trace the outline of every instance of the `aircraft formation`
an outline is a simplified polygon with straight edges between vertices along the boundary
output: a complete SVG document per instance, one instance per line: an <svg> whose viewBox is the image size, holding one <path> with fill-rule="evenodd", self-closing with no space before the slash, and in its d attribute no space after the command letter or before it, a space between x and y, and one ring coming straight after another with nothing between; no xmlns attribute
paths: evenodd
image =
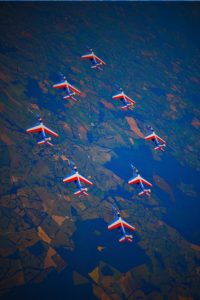
<svg viewBox="0 0 200 300"><path fill-rule="evenodd" d="M71 170L71 172L68 176L63 179L63 183L69 183L74 182L78 190L74 192L74 196L88 196L88 189L85 185L93 186L93 183L85 177L80 174L76 165L73 161L68 159L68 165ZM120 243L133 241L133 237L131 234L127 234L125 229L133 231L137 229L131 225L122 218L120 212L113 205L112 209L114 214L114 221L108 225L108 230L112 230L117 228L121 231L121 236L119 240ZM36 125L26 130L27 133L39 133L41 140L36 143L39 145L46 145L52 147L51 138L46 135L48 134L54 137L58 138L59 136L57 133L45 126L41 117L37 115L37 121ZM137 168L131 164L133 175L131 179L129 179L128 184L131 185L135 184L139 190L138 195L141 196L146 196L148 199L151 195L151 190L152 184L141 176ZM84 94L81 92L69 82L65 76L62 76L63 80L59 83L53 85L53 88L62 90L67 94L62 98L65 100L71 100L75 102L80 101L74 97L77 96L81 96ZM120 100L123 104L119 107L124 111L129 110L133 110L135 106L136 102L124 93L123 88L118 88L118 93L111 97L114 100ZM155 145L154 150L164 152L164 148L166 147L166 142L161 138L157 135L152 127L148 125L147 127L148 131L148 135L143 138L147 141L152 141ZM88 48L88 54L80 56L82 60L90 60L92 64L90 69L96 69L103 72L103 68L106 64L103 60L98 57L91 48Z"/></svg>

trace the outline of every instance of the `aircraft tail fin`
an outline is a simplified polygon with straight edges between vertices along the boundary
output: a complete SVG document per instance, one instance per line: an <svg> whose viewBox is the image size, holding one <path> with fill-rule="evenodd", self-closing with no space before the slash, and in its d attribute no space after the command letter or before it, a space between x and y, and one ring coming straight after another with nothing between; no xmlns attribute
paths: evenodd
<svg viewBox="0 0 200 300"><path fill-rule="evenodd" d="M121 109L124 110L133 110L134 109L134 105L132 103L128 103L130 104L127 104L123 106L121 106Z"/></svg>
<svg viewBox="0 0 200 300"><path fill-rule="evenodd" d="M84 188L80 189L74 193L74 195L79 196L84 195L82 196L86 196L90 195L87 193L88 189L87 188Z"/></svg>
<svg viewBox="0 0 200 300"><path fill-rule="evenodd" d="M128 108L128 106L126 105L122 106L119 107L123 110L127 110Z"/></svg>
<svg viewBox="0 0 200 300"><path fill-rule="evenodd" d="M102 63L98 63L90 67L93 69L97 69L103 71L103 69L101 67Z"/></svg>
<svg viewBox="0 0 200 300"><path fill-rule="evenodd" d="M47 138L37 142L38 145L42 145L46 143L48 146L54 146L52 145L54 144L50 143L51 137Z"/></svg>
<svg viewBox="0 0 200 300"><path fill-rule="evenodd" d="M126 241L131 242L133 242L133 236L131 235L126 234L122 236L119 240L120 243L122 243Z"/></svg>
<svg viewBox="0 0 200 300"><path fill-rule="evenodd" d="M63 97L64 100L72 100L76 102L78 102L78 100L74 97L76 93L74 92L68 92L70 93Z"/></svg>
<svg viewBox="0 0 200 300"><path fill-rule="evenodd" d="M45 140L42 140L37 142L38 145L41 145L45 144Z"/></svg>
<svg viewBox="0 0 200 300"><path fill-rule="evenodd" d="M46 141L46 143L47 145L52 147L54 145L48 141Z"/></svg>
<svg viewBox="0 0 200 300"><path fill-rule="evenodd" d="M166 144L162 144L162 145L157 146L153 149L159 151L164 151L164 147L166 147Z"/></svg>
<svg viewBox="0 0 200 300"><path fill-rule="evenodd" d="M145 196L150 197L151 193L151 189L145 189L143 190L139 193L137 194L140 196Z"/></svg>

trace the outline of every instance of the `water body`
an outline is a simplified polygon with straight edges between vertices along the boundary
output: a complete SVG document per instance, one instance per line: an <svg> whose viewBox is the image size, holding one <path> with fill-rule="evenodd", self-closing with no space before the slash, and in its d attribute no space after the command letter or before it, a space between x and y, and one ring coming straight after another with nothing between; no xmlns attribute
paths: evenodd
<svg viewBox="0 0 200 300"><path fill-rule="evenodd" d="M76 300L81 299L82 295L87 299L96 300L92 292L92 286L89 284L74 286L71 274L71 270L67 268L59 274L55 271L51 272L49 276L42 283L32 284L26 284L25 286L21 287L14 288L10 293L4 296L3 300L17 300L15 299L25 300L29 299L30 300L43 299L54 300L56 299L61 300L72 299Z"/></svg>
<svg viewBox="0 0 200 300"><path fill-rule="evenodd" d="M174 227L189 241L193 243L200 244L200 233L198 229L200 228L200 218L199 220L200 203L198 197L200 194L200 189L199 185L200 173L187 166L183 166L171 155L170 150L166 148L166 153L156 153L162 157L160 161L155 161L153 158L149 147L140 145L137 149L130 149L124 148L116 149L115 152L118 156L106 164L106 166L120 177L126 182L132 177L132 170L129 163L131 163L139 169L141 175L153 184L152 193L157 195L168 212L162 217L165 222ZM153 175L155 174L163 178L170 186L173 192L176 201L172 201L167 193L158 188L153 181ZM176 186L182 182L188 184L192 184L197 195L197 197L190 197L181 192ZM135 189L134 185L132 189Z"/></svg>
<svg viewBox="0 0 200 300"><path fill-rule="evenodd" d="M157 87L151 87L150 90L155 94L158 96L165 96L166 92L165 90Z"/></svg>
<svg viewBox="0 0 200 300"><path fill-rule="evenodd" d="M107 230L108 224L101 219L95 219L77 223L77 229L73 237L75 244L75 250L71 252L61 249L62 253L62 257L66 257L67 262L69 260L71 264L73 270L76 270L82 274L86 276L90 272L97 266L99 261L102 261L107 263L121 272L126 272L132 268L141 264L145 263L149 264L149 260L142 248L139 247L137 243L140 239L136 232L134 235L134 241L132 244L128 243L121 244L117 241L121 237L121 233L117 230L114 230L111 232ZM97 249L98 246L102 246L106 248L102 251L100 253Z"/></svg>
<svg viewBox="0 0 200 300"><path fill-rule="evenodd" d="M3 54L7 54L11 52L16 52L16 48L15 47L11 47L7 46L1 42L0 43L0 53Z"/></svg>
<svg viewBox="0 0 200 300"><path fill-rule="evenodd" d="M133 267L146 263L148 265L150 262L143 249L138 246L139 236L134 233L134 242L121 244L118 241L120 234L117 229L111 232L107 230L107 224L101 219L94 219L96 220L78 221L77 224L77 229L72 237L75 247L74 251L68 251L63 248L57 249L58 253L65 259L68 265L60 274L54 271L41 283L37 284L28 284L24 286L13 289L12 292L5 296L5 300L19 299L23 300L28 299L33 300L42 298L51 300L56 299L60 300L73 299L82 299L82 295L84 295L84 299L96 299L92 292L92 287L91 282L83 285L74 285L72 277L73 271L75 271L88 278L88 274L96 267L98 266L100 261L107 262L109 266L106 266L102 270L104 275L108 275L111 271L110 266L115 268L121 272L126 272ZM30 249L33 255L39 256L41 250L42 244L40 242ZM101 252L97 250L98 246L106 247Z"/></svg>
<svg viewBox="0 0 200 300"><path fill-rule="evenodd" d="M64 102L62 97L66 94L63 93L63 91L56 91L58 92L58 96L57 97L52 95L51 93L45 94L43 93L38 84L38 81L34 79L28 78L30 79L27 79L26 93L27 97L33 99L34 97L34 103L37 103L41 109L46 109L54 113L58 114L63 111L65 102ZM61 116L59 116L59 119L61 119ZM65 110L67 110L66 107ZM60 100L59 98L60 96Z"/></svg>

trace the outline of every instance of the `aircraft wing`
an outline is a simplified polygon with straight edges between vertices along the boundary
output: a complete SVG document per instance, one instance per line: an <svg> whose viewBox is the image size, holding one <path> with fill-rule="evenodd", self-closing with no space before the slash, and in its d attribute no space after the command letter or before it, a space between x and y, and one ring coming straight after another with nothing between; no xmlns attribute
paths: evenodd
<svg viewBox="0 0 200 300"><path fill-rule="evenodd" d="M78 177L80 181L84 183L89 185L93 185L93 183L84 177L82 175L78 174Z"/></svg>
<svg viewBox="0 0 200 300"><path fill-rule="evenodd" d="M136 102L126 95L124 93L124 98L129 102L133 104L137 103Z"/></svg>
<svg viewBox="0 0 200 300"><path fill-rule="evenodd" d="M137 175L137 176L130 179L128 183L129 184L136 184L140 182L141 182L147 185L148 186L152 187L152 184L143 178L139 175Z"/></svg>
<svg viewBox="0 0 200 300"><path fill-rule="evenodd" d="M54 88L62 89L67 88L67 85L65 81L57 84L54 84L53 87Z"/></svg>
<svg viewBox="0 0 200 300"><path fill-rule="evenodd" d="M75 174L70 175L63 179L63 182L65 183L74 182L72 181L77 181L78 179L77 173L73 173Z"/></svg>
<svg viewBox="0 0 200 300"><path fill-rule="evenodd" d="M121 223L120 219L116 219L118 220L115 220L111 223L108 225L108 230L113 230L113 229L121 227Z"/></svg>
<svg viewBox="0 0 200 300"><path fill-rule="evenodd" d="M124 99L130 103L135 104L136 102L129 97L123 93L119 93L119 94L113 96L112 98L115 100L120 99Z"/></svg>
<svg viewBox="0 0 200 300"><path fill-rule="evenodd" d="M98 57L95 55L94 54L94 59L96 59L96 61L104 65L106 65L106 63Z"/></svg>
<svg viewBox="0 0 200 300"><path fill-rule="evenodd" d="M137 229L122 219L121 221L124 227L125 227L134 231Z"/></svg>
<svg viewBox="0 0 200 300"><path fill-rule="evenodd" d="M150 134L145 137L145 140L151 140L155 139L155 134L153 133Z"/></svg>
<svg viewBox="0 0 200 300"><path fill-rule="evenodd" d="M112 97L114 100L119 99L123 99L124 98L124 94L122 93L118 94L117 94Z"/></svg>
<svg viewBox="0 0 200 300"><path fill-rule="evenodd" d="M50 134L55 137L58 137L58 134L53 131L44 125L43 124L43 128L45 132L46 133Z"/></svg>
<svg viewBox="0 0 200 300"><path fill-rule="evenodd" d="M68 83L68 88L72 91L79 95L81 95L81 92L73 86L72 85Z"/></svg>
<svg viewBox="0 0 200 300"><path fill-rule="evenodd" d="M140 177L141 176L137 175L136 176L131 178L128 182L128 184L132 185L130 184L136 184L140 182Z"/></svg>
<svg viewBox="0 0 200 300"><path fill-rule="evenodd" d="M83 190L79 190L74 193L74 195L78 196L82 195L86 196L90 196L89 195L84 188Z"/></svg>
<svg viewBox="0 0 200 300"><path fill-rule="evenodd" d="M87 55L82 55L81 58L84 59L94 59L94 55L92 54L85 54Z"/></svg>
<svg viewBox="0 0 200 300"><path fill-rule="evenodd" d="M31 133L40 132L42 131L42 126L40 123L39 125L32 127L26 130L27 133Z"/></svg>
<svg viewBox="0 0 200 300"><path fill-rule="evenodd" d="M154 133L152 133L145 137L145 140L154 140L155 138L159 141L165 144L167 143L164 141L164 140Z"/></svg>
<svg viewBox="0 0 200 300"><path fill-rule="evenodd" d="M158 141L163 142L161 143L166 144L166 141L161 138L157 135L155 134L156 137Z"/></svg>
<svg viewBox="0 0 200 300"><path fill-rule="evenodd" d="M144 178L140 177L140 181L143 181L141 182L147 185L147 186L152 187L152 184L146 180Z"/></svg>
<svg viewBox="0 0 200 300"><path fill-rule="evenodd" d="M119 240L120 243L122 243L126 241L131 242L132 242L132 236L130 235L124 235L126 236L122 236Z"/></svg>

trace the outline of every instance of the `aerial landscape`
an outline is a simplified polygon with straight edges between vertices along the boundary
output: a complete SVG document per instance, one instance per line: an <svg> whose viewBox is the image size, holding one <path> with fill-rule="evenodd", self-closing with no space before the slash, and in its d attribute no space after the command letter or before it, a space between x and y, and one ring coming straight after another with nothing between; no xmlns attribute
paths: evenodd
<svg viewBox="0 0 200 300"><path fill-rule="evenodd" d="M1 32L0 49L0 168L1 172L0 199L0 278L0 299L34 299L139 300L200 300L200 161L199 157L200 141L200 114L199 97L200 75L200 3L144 2L0 2L0 28Z"/></svg>

